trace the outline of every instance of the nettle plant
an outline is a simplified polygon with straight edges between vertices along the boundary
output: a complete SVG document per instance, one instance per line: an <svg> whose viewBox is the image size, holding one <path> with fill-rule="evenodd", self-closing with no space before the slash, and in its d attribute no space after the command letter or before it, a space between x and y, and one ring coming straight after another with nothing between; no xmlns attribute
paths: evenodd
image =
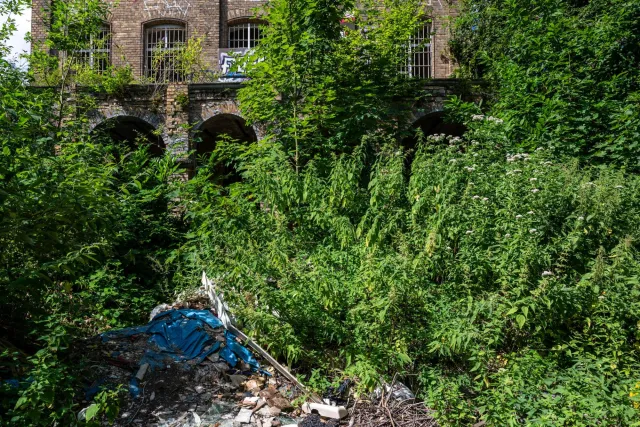
<svg viewBox="0 0 640 427"><path fill-rule="evenodd" d="M576 159L555 157L547 148L524 153L508 143L503 121L452 101L453 112L463 118L469 130L464 138L435 135L421 138L409 167L406 151L392 138L368 135L354 151L332 157L322 170L312 163L297 173L284 151L262 143L250 150L263 150L261 156L237 156L245 181L234 185L226 196L205 184L206 174L189 183L198 197L186 198L194 229L191 258L215 275L248 329L275 354L281 354L299 366L316 368L327 374L355 376L362 388L374 387L381 377L398 371L427 398L442 425L464 425L481 420L501 424L524 422L579 425L626 424L638 416L633 389L638 380L640 268L637 252L640 224L640 179L612 167L581 168Z"/></svg>

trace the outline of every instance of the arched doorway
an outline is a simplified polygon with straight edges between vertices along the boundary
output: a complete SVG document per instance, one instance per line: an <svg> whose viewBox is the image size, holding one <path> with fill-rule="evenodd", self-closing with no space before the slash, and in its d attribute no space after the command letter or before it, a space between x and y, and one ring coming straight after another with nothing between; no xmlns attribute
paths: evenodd
<svg viewBox="0 0 640 427"><path fill-rule="evenodd" d="M165 144L161 137L157 135L156 130L153 125L137 117L131 116L117 116L106 120L102 122L91 131L95 134L107 136L114 142L120 144L124 144L131 149L135 149L140 144L148 144L149 148L149 153L154 157L163 155L165 148Z"/></svg>
<svg viewBox="0 0 640 427"><path fill-rule="evenodd" d="M194 148L196 152L196 168L209 160L210 156L216 148L220 140L225 137L229 138L234 141L241 144L251 143L257 141L257 137L255 132L252 127L248 126L243 118L232 114L220 114L210 118L202 123L196 130ZM221 185L225 186L240 180L240 177L233 166L220 161L215 167L214 177Z"/></svg>
<svg viewBox="0 0 640 427"><path fill-rule="evenodd" d="M461 137L466 131L466 127L464 125L457 123L452 123L445 120L445 112L433 112L435 113L428 114L415 121L412 125L410 131L410 135L405 138L405 142L413 142L414 148L417 141L416 132L419 128L425 136L440 134L442 134Z"/></svg>
<svg viewBox="0 0 640 427"><path fill-rule="evenodd" d="M407 173L409 171L414 158L418 142L417 130L420 129L425 137L432 135L437 135L442 134L455 137L461 137L467 130L464 125L457 123L453 123L446 121L444 112L435 112L426 115L415 121L411 126L408 134L402 141L402 146L406 154L406 159Z"/></svg>

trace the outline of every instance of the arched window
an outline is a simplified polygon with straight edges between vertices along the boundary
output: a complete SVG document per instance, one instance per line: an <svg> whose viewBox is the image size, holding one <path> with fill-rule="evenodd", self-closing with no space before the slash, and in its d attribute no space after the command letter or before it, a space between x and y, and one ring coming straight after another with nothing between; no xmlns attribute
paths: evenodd
<svg viewBox="0 0 640 427"><path fill-rule="evenodd" d="M80 64L101 73L107 70L110 63L111 37L110 25L104 24L97 33L90 36L85 49L80 49L74 52L74 56Z"/></svg>
<svg viewBox="0 0 640 427"><path fill-rule="evenodd" d="M414 35L409 41L408 50L407 66L403 71L411 77L425 79L432 77L432 27L430 22L426 22Z"/></svg>
<svg viewBox="0 0 640 427"><path fill-rule="evenodd" d="M146 27L144 33L144 60L145 76L156 82L168 83L182 81L184 77L180 64L179 56L179 52L186 42L186 27L182 24L174 23L149 26Z"/></svg>
<svg viewBox="0 0 640 427"><path fill-rule="evenodd" d="M255 47L259 42L262 36L261 29L262 24L255 22L248 22L239 24L229 25L228 42L228 48L233 49L249 49Z"/></svg>

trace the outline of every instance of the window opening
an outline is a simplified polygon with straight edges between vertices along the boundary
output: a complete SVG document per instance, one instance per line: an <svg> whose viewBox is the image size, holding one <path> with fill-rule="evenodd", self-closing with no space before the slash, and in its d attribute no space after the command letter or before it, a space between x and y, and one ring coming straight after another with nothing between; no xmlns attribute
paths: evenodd
<svg viewBox="0 0 640 427"><path fill-rule="evenodd" d="M255 47L259 42L262 37L261 24L255 23L244 23L230 26L229 27L228 48L233 49L249 49Z"/></svg>
<svg viewBox="0 0 640 427"><path fill-rule="evenodd" d="M80 49L74 52L74 56L80 64L101 73L106 71L110 62L111 36L110 26L103 26L98 32L97 34L90 36L88 46L86 49Z"/></svg>
<svg viewBox="0 0 640 427"><path fill-rule="evenodd" d="M145 30L145 41L144 45L145 53L145 76L157 82L178 82L184 79L184 74L181 68L179 54L181 49L186 42L186 30L183 25L175 24L164 24L150 27Z"/></svg>
<svg viewBox="0 0 640 427"><path fill-rule="evenodd" d="M431 77L432 73L432 42L431 37L432 29L430 23L425 23L410 39L408 47L408 54L406 67L403 67L402 71L411 77L423 79L427 79Z"/></svg>

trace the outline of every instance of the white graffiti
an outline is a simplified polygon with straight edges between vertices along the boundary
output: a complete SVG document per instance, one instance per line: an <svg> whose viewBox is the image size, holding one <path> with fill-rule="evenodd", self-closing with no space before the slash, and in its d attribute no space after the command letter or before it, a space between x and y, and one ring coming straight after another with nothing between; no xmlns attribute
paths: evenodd
<svg viewBox="0 0 640 427"><path fill-rule="evenodd" d="M144 9L148 16L152 18L152 15L163 14L180 15L178 16L186 17L191 5L188 0L144 0Z"/></svg>

